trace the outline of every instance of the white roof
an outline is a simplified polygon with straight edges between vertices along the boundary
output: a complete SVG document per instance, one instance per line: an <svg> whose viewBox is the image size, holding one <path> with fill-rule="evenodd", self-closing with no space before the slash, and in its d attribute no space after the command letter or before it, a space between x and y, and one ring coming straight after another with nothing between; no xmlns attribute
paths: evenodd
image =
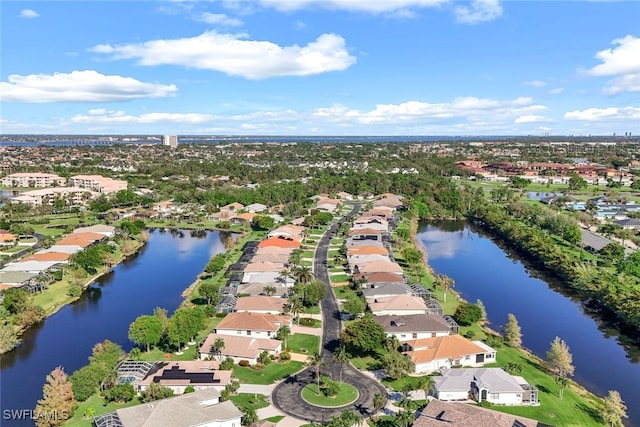
<svg viewBox="0 0 640 427"><path fill-rule="evenodd" d="M41 251L42 253L53 252L59 252L71 254L75 253L83 249L83 248L77 245L54 245L49 248Z"/></svg>
<svg viewBox="0 0 640 427"><path fill-rule="evenodd" d="M2 270L8 272L17 272L21 271L26 272L39 272L44 271L53 266L61 262L55 261L25 261L23 262L13 262L6 265Z"/></svg>

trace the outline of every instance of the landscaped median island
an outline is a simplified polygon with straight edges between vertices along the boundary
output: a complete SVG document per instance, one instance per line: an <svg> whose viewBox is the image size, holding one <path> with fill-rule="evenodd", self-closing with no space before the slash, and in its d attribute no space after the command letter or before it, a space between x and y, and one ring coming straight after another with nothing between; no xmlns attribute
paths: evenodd
<svg viewBox="0 0 640 427"><path fill-rule="evenodd" d="M323 378L319 389L317 383L312 383L306 386L302 391L302 398L307 402L313 405L321 407L340 407L349 405L357 400L359 395L358 390L353 386L347 383L329 380L328 378Z"/></svg>

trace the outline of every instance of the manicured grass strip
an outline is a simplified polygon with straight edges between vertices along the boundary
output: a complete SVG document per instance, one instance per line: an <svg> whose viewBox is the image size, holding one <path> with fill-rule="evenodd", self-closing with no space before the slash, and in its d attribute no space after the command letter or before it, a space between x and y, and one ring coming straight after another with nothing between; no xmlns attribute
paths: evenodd
<svg viewBox="0 0 640 427"><path fill-rule="evenodd" d="M270 417L265 419L265 421L267 421L271 422L275 424L279 422L280 421L286 417L282 415L278 415L280 416L276 416Z"/></svg>
<svg viewBox="0 0 640 427"><path fill-rule="evenodd" d="M287 363L273 363L260 370L253 369L249 367L234 366L233 371L233 377L238 379L241 383L258 384L271 384L290 375L299 371L304 367L304 363L300 362L292 361Z"/></svg>
<svg viewBox="0 0 640 427"><path fill-rule="evenodd" d="M251 408L255 410L261 409L269 406L270 404L265 395L260 394L248 393L239 393L239 394L230 396L229 400L231 400L241 411L245 409Z"/></svg>
<svg viewBox="0 0 640 427"><path fill-rule="evenodd" d="M319 350L319 337L314 335L305 334L299 333L290 336L287 340L287 345L293 353L312 354Z"/></svg>
<svg viewBox="0 0 640 427"><path fill-rule="evenodd" d="M330 276L331 283L345 282L349 280L349 276L346 274L339 274Z"/></svg>
<svg viewBox="0 0 640 427"><path fill-rule="evenodd" d="M315 305L311 307L305 307L302 312L304 314L320 314L320 310L319 305Z"/></svg>
<svg viewBox="0 0 640 427"><path fill-rule="evenodd" d="M340 388L338 394L332 397L328 397L318 392L318 387L316 383L312 383L305 387L302 392L302 398L310 404L322 407L339 407L347 405L355 401L359 395L358 390L353 386L347 383L340 383Z"/></svg>

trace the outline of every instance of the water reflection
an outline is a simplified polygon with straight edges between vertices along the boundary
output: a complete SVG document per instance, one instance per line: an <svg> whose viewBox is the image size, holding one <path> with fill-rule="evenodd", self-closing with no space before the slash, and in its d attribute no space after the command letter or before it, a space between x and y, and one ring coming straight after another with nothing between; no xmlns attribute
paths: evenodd
<svg viewBox="0 0 640 427"><path fill-rule="evenodd" d="M490 326L497 331L507 320L507 313L515 313L522 330L524 346L543 359L552 341L557 335L566 341L571 350L576 368L575 380L602 397L610 390L618 390L627 404L629 416L628 425L640 425L640 363L640 349L631 337L626 336L600 312L582 304L553 277L520 257L517 251L495 240L490 239L480 230L462 222L422 225L417 238L427 247L429 262L436 272L446 274L455 280L455 289L468 301L482 300L487 310Z"/></svg>

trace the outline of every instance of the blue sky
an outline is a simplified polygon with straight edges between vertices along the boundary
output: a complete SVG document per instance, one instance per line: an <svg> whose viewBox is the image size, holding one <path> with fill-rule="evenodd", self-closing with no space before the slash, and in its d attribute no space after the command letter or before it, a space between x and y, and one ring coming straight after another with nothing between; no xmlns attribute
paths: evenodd
<svg viewBox="0 0 640 427"><path fill-rule="evenodd" d="M104 134L393 135L583 135L640 134L640 2L636 1L402 0L291 0L149 1L3 1L0 7L0 133Z"/></svg>

